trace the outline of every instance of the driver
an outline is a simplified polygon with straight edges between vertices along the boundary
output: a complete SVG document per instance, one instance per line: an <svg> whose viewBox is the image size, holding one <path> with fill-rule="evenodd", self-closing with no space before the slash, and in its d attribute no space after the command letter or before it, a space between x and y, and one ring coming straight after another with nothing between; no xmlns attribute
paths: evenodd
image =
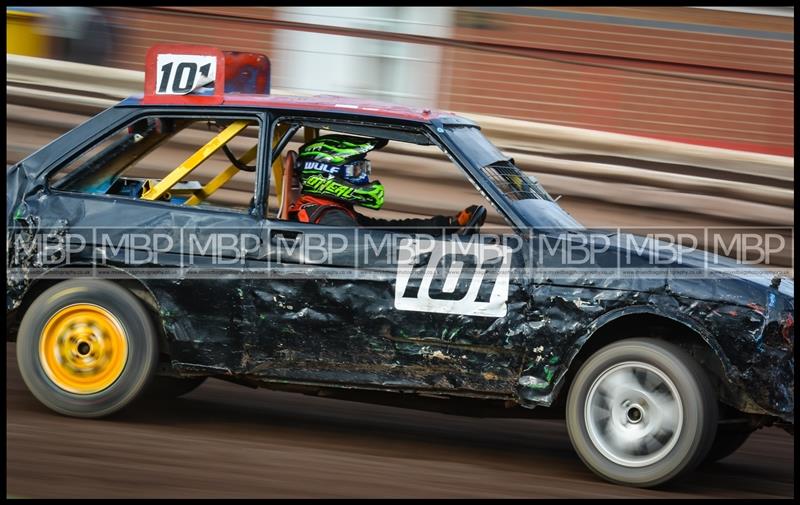
<svg viewBox="0 0 800 505"><path fill-rule="evenodd" d="M405 219L393 220L369 217L355 211L353 206L358 205L377 210L384 204L384 187L378 180L370 181L371 163L365 156L370 150L383 148L388 142L384 139L366 138L341 135L326 135L307 143L299 148L295 168L302 186L301 195L289 208L290 219L302 222L336 226L427 228L445 228L452 233L465 226L480 207L473 205L463 210L453 217L440 215L425 219ZM485 213L476 226L480 227L485 219Z"/></svg>

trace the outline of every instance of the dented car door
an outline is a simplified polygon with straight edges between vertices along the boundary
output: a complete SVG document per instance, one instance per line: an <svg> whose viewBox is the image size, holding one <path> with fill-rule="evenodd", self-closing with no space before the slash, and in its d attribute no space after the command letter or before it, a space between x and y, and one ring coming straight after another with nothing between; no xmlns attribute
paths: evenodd
<svg viewBox="0 0 800 505"><path fill-rule="evenodd" d="M440 390L467 390L506 395L514 390L521 362L524 335L515 333L510 316L526 299L513 265L523 261L520 253L510 246L473 240L465 243L449 238L418 237L380 230L354 229L343 230L301 223L274 222L265 237L273 247L268 255L273 275L268 279L258 279L254 287L260 342L252 347L260 363L252 373L287 379L346 383L379 384L388 387Z"/></svg>

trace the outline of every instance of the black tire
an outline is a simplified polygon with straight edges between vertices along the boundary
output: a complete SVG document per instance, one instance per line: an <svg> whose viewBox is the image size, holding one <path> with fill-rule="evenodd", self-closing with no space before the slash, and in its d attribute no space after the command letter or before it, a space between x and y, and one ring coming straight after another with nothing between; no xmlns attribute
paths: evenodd
<svg viewBox="0 0 800 505"><path fill-rule="evenodd" d="M173 399L189 393L197 388L205 382L206 377L198 377L180 378L168 376L156 376L148 388L144 395L147 400L156 401L165 401Z"/></svg>
<svg viewBox="0 0 800 505"><path fill-rule="evenodd" d="M568 431L573 446L581 459L596 474L611 482L638 487L652 487L674 479L692 470L704 459L714 439L718 415L717 400L706 373L686 351L665 341L648 338L637 338L619 341L599 350L586 361L577 373L568 394L566 413Z"/></svg>
<svg viewBox="0 0 800 505"><path fill-rule="evenodd" d="M154 375L158 358L157 335L152 321L140 300L123 287L108 281L93 279L76 279L60 283L46 290L30 305L21 322L17 340L17 360L22 377L32 394L44 405L61 414L78 417L99 417L108 415L127 406L144 391ZM52 336L46 337L44 330L49 322L75 307L87 307L91 310L101 310L114 317L120 341L125 344L124 359L120 358L118 372L110 375L106 381L113 381L99 390L86 393L67 390L67 386L58 383L42 360L48 346L42 344L43 339L60 337ZM81 375L68 371L76 377Z"/></svg>
<svg viewBox="0 0 800 505"><path fill-rule="evenodd" d="M731 455L739 449L748 439L754 430L742 426L739 424L735 423L733 424L719 424L717 428L715 439L707 455L704 460L703 464L709 464L725 458Z"/></svg>

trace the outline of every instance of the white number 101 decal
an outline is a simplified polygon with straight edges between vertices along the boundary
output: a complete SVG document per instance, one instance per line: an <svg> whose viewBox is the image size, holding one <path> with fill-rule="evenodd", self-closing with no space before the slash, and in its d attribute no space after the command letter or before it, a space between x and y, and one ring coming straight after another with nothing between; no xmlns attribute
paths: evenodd
<svg viewBox="0 0 800 505"><path fill-rule="evenodd" d="M395 308L401 310L492 317L504 317L507 313L510 276L511 247L478 243L459 244L456 248L454 243L443 242L421 237L416 239L401 239L398 251L398 266L395 290ZM426 256L428 261L418 261Z"/></svg>
<svg viewBox="0 0 800 505"><path fill-rule="evenodd" d="M214 56L196 55L160 54L157 57L157 71L156 94L165 95L184 95L215 80L217 58Z"/></svg>

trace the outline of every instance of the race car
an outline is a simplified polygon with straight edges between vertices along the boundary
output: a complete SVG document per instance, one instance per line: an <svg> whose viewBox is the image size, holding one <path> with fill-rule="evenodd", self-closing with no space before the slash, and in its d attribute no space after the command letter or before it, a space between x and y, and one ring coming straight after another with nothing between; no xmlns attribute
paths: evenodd
<svg viewBox="0 0 800 505"><path fill-rule="evenodd" d="M643 487L659 485L734 452L756 428L776 424L794 433L793 281L766 273L742 275L733 261L694 250L663 259L660 242L622 232L586 229L560 207L544 188L483 136L478 124L452 113L333 96L293 97L270 95L270 62L266 56L198 46L158 45L148 50L144 95L131 97L96 115L13 166L7 171L7 331L16 346L20 372L32 395L55 412L76 417L104 417L146 397L170 398L189 392L211 377L251 386L477 416L564 417L575 451L591 470L611 482ZM405 154L436 152L475 190L472 211L446 228L333 226L299 220L289 211L301 193L323 188L336 198L353 197L376 208L384 193L333 184L322 168L302 180L295 146L336 135L365 140L364 145ZM432 157L420 154L414 182L421 194L436 194L436 180L426 167ZM481 226L489 209L506 225L501 234ZM250 201L238 202L230 189L251 191ZM591 261L570 261L575 250L592 255Z"/></svg>

